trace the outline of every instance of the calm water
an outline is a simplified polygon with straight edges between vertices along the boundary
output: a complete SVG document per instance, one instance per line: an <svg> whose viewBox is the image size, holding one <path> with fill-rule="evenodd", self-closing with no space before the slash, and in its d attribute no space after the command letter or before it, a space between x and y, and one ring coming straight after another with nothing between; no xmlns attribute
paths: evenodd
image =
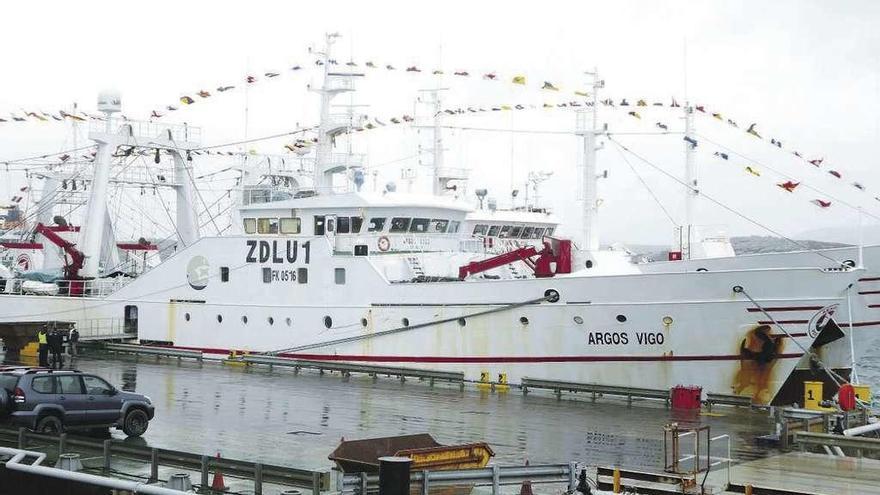
<svg viewBox="0 0 880 495"><path fill-rule="evenodd" d="M75 363L78 369L99 374L124 389L150 395L158 411L144 439L153 446L243 458L254 458L262 462L316 468L329 467L327 457L343 437L351 439L428 432L442 443L488 442L496 452L496 463L519 463L527 459L533 463L578 461L590 464L614 464L634 468L663 468L663 426L669 422L710 425L712 435L730 434L735 458L744 459L767 454L754 446L753 437L771 432L771 423L766 413L736 408L716 407L717 416L679 417L659 403L638 400L631 408L623 401L608 398L597 401L569 398L558 401L552 395L536 392L523 397L517 390L506 394L482 393L468 386L462 393L457 387L437 386L433 388L413 380L404 384L392 379L373 380L355 376L347 380L335 375L306 372L296 375L289 371L262 367L244 368L173 360L82 358ZM880 383L880 350L876 346L861 368L864 380ZM719 445L717 455L724 455L726 447Z"/></svg>

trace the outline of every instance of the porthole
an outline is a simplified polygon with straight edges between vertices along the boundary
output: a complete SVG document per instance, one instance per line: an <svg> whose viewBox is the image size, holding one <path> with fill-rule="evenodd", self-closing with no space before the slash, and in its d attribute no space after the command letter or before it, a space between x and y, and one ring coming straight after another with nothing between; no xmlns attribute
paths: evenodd
<svg viewBox="0 0 880 495"><path fill-rule="evenodd" d="M560 296L557 290L553 289L548 289L544 292L544 296L548 302L554 303L559 301L560 297Z"/></svg>
<svg viewBox="0 0 880 495"><path fill-rule="evenodd" d="M330 328L332 327L332 318L329 316L325 316L323 320L324 324L325 327L329 329Z"/></svg>
<svg viewBox="0 0 880 495"><path fill-rule="evenodd" d="M849 259L842 262L842 265L854 268L856 265L855 261Z"/></svg>
<svg viewBox="0 0 880 495"><path fill-rule="evenodd" d="M368 322L367 318L362 318L361 321L361 325L366 328L368 326Z"/></svg>
<svg viewBox="0 0 880 495"><path fill-rule="evenodd" d="M285 321L287 326L292 326L292 319L289 317L287 317Z"/></svg>
<svg viewBox="0 0 880 495"><path fill-rule="evenodd" d="M410 322L408 318L404 317L405 318L402 318L401 322L404 327L408 327L410 324Z"/></svg>
<svg viewBox="0 0 880 495"><path fill-rule="evenodd" d="M463 327L466 325L466 321L465 318L460 318L457 320L459 325Z"/></svg>
<svg viewBox="0 0 880 495"><path fill-rule="evenodd" d="M673 319L672 317L667 315L662 318L662 321L663 325L668 327L669 326L673 323Z"/></svg>
<svg viewBox="0 0 880 495"><path fill-rule="evenodd" d="M217 318L218 323L222 323L223 319L222 315L218 314L216 318Z"/></svg>
<svg viewBox="0 0 880 495"><path fill-rule="evenodd" d="M241 318L241 320L243 324L247 324L248 322L248 317L245 315L244 314Z"/></svg>
<svg viewBox="0 0 880 495"><path fill-rule="evenodd" d="M586 268L589 269L593 267L593 261L591 260L586 260L585 265Z"/></svg>
<svg viewBox="0 0 880 495"><path fill-rule="evenodd" d="M626 316L622 314L618 314L616 317L616 320L621 323L623 323L627 321L627 317Z"/></svg>
<svg viewBox="0 0 880 495"><path fill-rule="evenodd" d="M184 317L186 322L190 321L191 317L189 312L185 313Z"/></svg>
<svg viewBox="0 0 880 495"><path fill-rule="evenodd" d="M580 325L584 323L584 321L582 317L580 316L575 316L574 315L573 320L575 323Z"/></svg>
<svg viewBox="0 0 880 495"><path fill-rule="evenodd" d="M519 318L519 320L522 325L527 325L529 324L529 320L527 317L523 316Z"/></svg>
<svg viewBox="0 0 880 495"><path fill-rule="evenodd" d="M270 326L274 325L274 318L270 316L270 317L267 318L267 321Z"/></svg>

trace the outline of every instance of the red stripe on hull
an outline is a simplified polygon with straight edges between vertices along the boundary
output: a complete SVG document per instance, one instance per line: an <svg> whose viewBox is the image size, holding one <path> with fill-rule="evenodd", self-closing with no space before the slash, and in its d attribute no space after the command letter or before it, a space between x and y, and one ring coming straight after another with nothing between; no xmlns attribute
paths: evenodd
<svg viewBox="0 0 880 495"><path fill-rule="evenodd" d="M801 306L799 307L769 307L763 308L763 311L772 312L780 312L803 311L813 311L820 310L824 307L820 306ZM751 308L747 308L747 312L762 312L762 309L758 308Z"/></svg>
<svg viewBox="0 0 880 495"><path fill-rule="evenodd" d="M680 361L732 361L741 359L740 355L700 355L678 356L673 355L643 356L586 356L580 355L558 356L462 356L458 357L444 356L344 355L336 355L301 353L281 353L276 356L294 359L334 362L338 361L357 362L379 362L396 363L400 362L415 363L459 363L463 364L500 363L554 363L577 362L657 362ZM210 354L230 354L230 349L207 348L184 346L167 346L172 348L199 351ZM786 359L800 358L803 354L795 353L778 355L779 358ZM258 355L262 352L253 352Z"/></svg>

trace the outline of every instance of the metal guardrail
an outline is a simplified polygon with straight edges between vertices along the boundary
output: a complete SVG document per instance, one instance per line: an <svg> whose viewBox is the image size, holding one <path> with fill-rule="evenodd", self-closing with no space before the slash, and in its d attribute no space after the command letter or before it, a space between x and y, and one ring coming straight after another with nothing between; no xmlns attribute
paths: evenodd
<svg viewBox="0 0 880 495"><path fill-rule="evenodd" d="M529 389L545 389L552 390L559 398L563 391L579 393L578 392L591 393L594 400L598 395L626 396L630 404L633 398L647 398L664 400L668 405L670 398L670 393L668 390L614 386L572 382L567 382L527 378L521 378L521 387L524 394L528 393Z"/></svg>
<svg viewBox="0 0 880 495"><path fill-rule="evenodd" d="M707 393L705 403L708 405L710 412L713 405L719 404L720 405L727 405L741 407L752 407L752 398L748 396L744 396L725 394Z"/></svg>
<svg viewBox="0 0 880 495"><path fill-rule="evenodd" d="M880 439L870 438L855 437L832 434L803 431L796 431L794 434L794 442L804 448L808 446L828 446L855 449L861 451L867 451L876 452L880 451Z"/></svg>
<svg viewBox="0 0 880 495"><path fill-rule="evenodd" d="M197 453L131 445L115 439L100 440L77 437L70 437L66 434L56 435L38 434L25 429L0 428L0 444L15 445L17 449L47 450L51 453L68 453L74 448L103 453L103 471L107 472L111 471L113 457L142 461L151 464L151 479L158 479L158 464L201 472L202 484L206 486L209 470L220 468L226 476L251 479L272 483L309 488L314 495L330 489L331 475L330 471L316 471L227 458L215 458Z"/></svg>
<svg viewBox="0 0 880 495"><path fill-rule="evenodd" d="M526 481L536 484L561 483L567 484L567 493L574 493L577 485L577 463L572 462L568 464L556 464L525 466L493 466L477 469L431 471L427 470L411 472L410 481L421 486L421 495L427 495L430 489L438 485L468 485L491 486L493 495L501 494L501 486L518 485ZM379 475L362 473L351 475L340 475L341 480L337 480L337 488L343 495L367 495L378 492Z"/></svg>
<svg viewBox="0 0 880 495"><path fill-rule="evenodd" d="M381 375L398 377L402 382L409 378L415 378L429 381L432 386L436 380L458 383L464 387L464 372L448 372L399 367L388 367L353 363L331 362L308 360L300 360L278 356L258 355L244 355L239 359L245 363L275 366L283 366L297 369L314 369L320 371L332 371L339 372L346 376L355 373L367 374L375 378Z"/></svg>
<svg viewBox="0 0 880 495"><path fill-rule="evenodd" d="M113 352L139 354L160 356L182 358L191 358L199 361L203 361L203 354L201 351L177 349L155 346L147 346L135 344L122 344L108 343L100 346L102 350Z"/></svg>

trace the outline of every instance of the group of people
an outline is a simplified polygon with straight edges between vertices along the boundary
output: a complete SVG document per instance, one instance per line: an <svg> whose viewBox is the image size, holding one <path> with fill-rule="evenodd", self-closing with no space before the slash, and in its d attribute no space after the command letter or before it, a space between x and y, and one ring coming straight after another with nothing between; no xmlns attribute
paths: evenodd
<svg viewBox="0 0 880 495"><path fill-rule="evenodd" d="M48 325L45 325L38 334L38 354L40 367L62 368L64 364L63 351L64 337L64 333L54 328L50 330ZM79 339L79 333L74 327L67 337L67 342L69 346L69 351L72 357L76 355L76 346ZM48 358L51 351L51 364Z"/></svg>

